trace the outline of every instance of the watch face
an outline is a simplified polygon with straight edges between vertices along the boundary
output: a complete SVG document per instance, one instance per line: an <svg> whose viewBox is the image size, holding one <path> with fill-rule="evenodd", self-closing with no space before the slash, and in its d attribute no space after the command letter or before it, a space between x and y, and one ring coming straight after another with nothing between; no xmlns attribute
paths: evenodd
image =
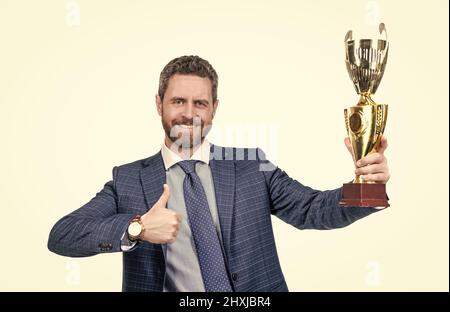
<svg viewBox="0 0 450 312"><path fill-rule="evenodd" d="M129 225L128 230L129 235L136 237L141 233L142 228L140 223L138 222L133 222Z"/></svg>

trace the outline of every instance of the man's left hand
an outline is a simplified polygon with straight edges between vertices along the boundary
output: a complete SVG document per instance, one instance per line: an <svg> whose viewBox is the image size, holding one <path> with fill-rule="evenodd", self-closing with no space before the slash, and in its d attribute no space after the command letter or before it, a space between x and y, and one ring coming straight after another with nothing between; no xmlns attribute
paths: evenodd
<svg viewBox="0 0 450 312"><path fill-rule="evenodd" d="M366 182L387 183L390 178L389 168L384 153L388 145L386 137L382 135L380 145L377 152L368 155L357 161L355 165L356 167L355 174L360 175L362 179ZM347 148L351 154L354 160L353 150L348 136L344 141Z"/></svg>

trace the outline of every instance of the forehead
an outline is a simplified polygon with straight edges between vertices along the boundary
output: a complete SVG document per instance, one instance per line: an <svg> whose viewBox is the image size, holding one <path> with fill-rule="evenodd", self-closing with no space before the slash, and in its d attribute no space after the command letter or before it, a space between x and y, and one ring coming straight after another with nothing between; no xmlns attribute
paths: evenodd
<svg viewBox="0 0 450 312"><path fill-rule="evenodd" d="M167 96L174 97L172 96L189 97L211 97L212 84L208 77L201 77L193 75L187 75L175 74L169 79L165 97Z"/></svg>

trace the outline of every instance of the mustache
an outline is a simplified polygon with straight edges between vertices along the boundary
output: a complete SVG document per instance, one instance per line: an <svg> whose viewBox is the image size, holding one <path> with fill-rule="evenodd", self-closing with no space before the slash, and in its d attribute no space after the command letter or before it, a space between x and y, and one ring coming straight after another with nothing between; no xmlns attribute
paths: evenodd
<svg viewBox="0 0 450 312"><path fill-rule="evenodd" d="M199 118L194 118L190 119L186 118L181 118L183 119L173 121L172 123L174 126L177 125L197 126L200 125L203 127L204 125L204 121Z"/></svg>

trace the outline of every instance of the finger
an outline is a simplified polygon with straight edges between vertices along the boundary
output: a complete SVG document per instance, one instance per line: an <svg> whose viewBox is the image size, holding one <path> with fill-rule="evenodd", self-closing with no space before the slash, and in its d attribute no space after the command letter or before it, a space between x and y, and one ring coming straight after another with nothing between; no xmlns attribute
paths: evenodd
<svg viewBox="0 0 450 312"><path fill-rule="evenodd" d="M177 215L175 215L179 223L181 223L182 219L181 215L177 213L175 214Z"/></svg>
<svg viewBox="0 0 450 312"><path fill-rule="evenodd" d="M180 224L177 220L176 223L175 221L173 225L175 230L179 230L180 226Z"/></svg>
<svg viewBox="0 0 450 312"><path fill-rule="evenodd" d="M355 172L356 175L363 175L381 173L385 173L388 171L386 165L382 164L371 164L373 165L369 165L362 167L356 169Z"/></svg>
<svg viewBox="0 0 450 312"><path fill-rule="evenodd" d="M166 184L164 184L163 187L164 189L162 194L158 200L158 203L157 201L158 206L166 207L166 205L169 199L170 195L170 190L168 185Z"/></svg>
<svg viewBox="0 0 450 312"><path fill-rule="evenodd" d="M382 134L380 141L381 139L380 145L378 149L378 153L383 154L386 149L388 146L387 138L383 135Z"/></svg>
<svg viewBox="0 0 450 312"><path fill-rule="evenodd" d="M176 241L176 237L173 237L167 241L169 242L167 243L171 244L175 242Z"/></svg>
<svg viewBox="0 0 450 312"><path fill-rule="evenodd" d="M369 174L361 176L363 178L364 182L371 182L386 183L389 179L390 178L389 174L383 173L377 173L375 174Z"/></svg>
<svg viewBox="0 0 450 312"><path fill-rule="evenodd" d="M361 167L373 164L380 164L384 162L385 160L384 156L382 154L378 153L373 153L366 156L361 159L356 163L357 167Z"/></svg>
<svg viewBox="0 0 450 312"><path fill-rule="evenodd" d="M344 142L346 146L347 149L351 155L354 163L356 162L355 156L354 154L352 145L350 140L347 136L344 140ZM356 164L355 165L356 167Z"/></svg>
<svg viewBox="0 0 450 312"><path fill-rule="evenodd" d="M347 149L351 155L354 160L354 155L352 145L349 138L347 136L344 140L344 142L346 146Z"/></svg>
<svg viewBox="0 0 450 312"><path fill-rule="evenodd" d="M351 143L349 138L347 136L344 140L344 142L346 146L346 147L350 153L351 154L353 155L353 151Z"/></svg>

